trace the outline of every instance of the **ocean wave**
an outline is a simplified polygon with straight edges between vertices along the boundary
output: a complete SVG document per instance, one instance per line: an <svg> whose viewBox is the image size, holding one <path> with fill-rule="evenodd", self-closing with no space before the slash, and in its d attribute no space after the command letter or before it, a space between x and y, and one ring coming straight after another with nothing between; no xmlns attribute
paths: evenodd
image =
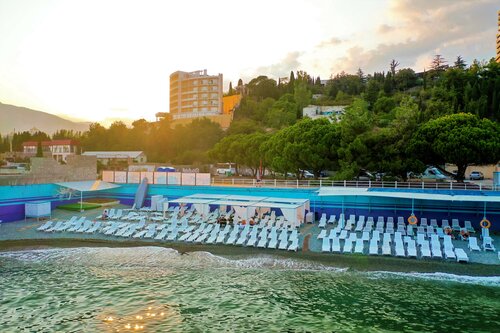
<svg viewBox="0 0 500 333"><path fill-rule="evenodd" d="M268 255L260 255L249 258L233 259L217 255L204 251L199 251L180 253L176 249L150 246L151 247L117 248L108 248L104 247L88 248L42 249L6 252L0 253L0 257L4 257L23 262L41 263L46 262L58 264L66 264L86 266L124 267L139 266L147 267L186 268L194 269L207 267L218 268L292 270L346 272L346 268L327 266L309 261L294 259L285 259Z"/></svg>
<svg viewBox="0 0 500 333"><path fill-rule="evenodd" d="M364 273L371 278L395 278L414 279L429 280L447 282L452 282L487 286L500 287L500 276L478 276L460 275L441 272L429 273L409 272L411 273L400 272L378 271Z"/></svg>

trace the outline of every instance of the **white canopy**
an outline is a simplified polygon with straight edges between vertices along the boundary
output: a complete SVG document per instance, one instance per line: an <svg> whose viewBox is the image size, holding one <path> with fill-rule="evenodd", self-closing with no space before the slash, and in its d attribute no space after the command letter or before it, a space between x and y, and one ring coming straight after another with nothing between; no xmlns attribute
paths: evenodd
<svg viewBox="0 0 500 333"><path fill-rule="evenodd" d="M115 188L120 186L118 185L98 180L95 181L78 181L68 182L56 183L56 186L57 185L75 190L81 192L86 192L104 190Z"/></svg>
<svg viewBox="0 0 500 333"><path fill-rule="evenodd" d="M310 209L310 203L308 199L269 197L251 196L229 195L207 194L195 194L170 201L173 203L184 204L193 204L196 210L201 214L208 215L209 211L209 205L218 205L222 209L230 205L234 210L236 216L243 220L247 220L257 212L260 217L264 214L270 212L272 208L276 209L280 209L283 215L292 225L297 226L304 221L305 211Z"/></svg>
<svg viewBox="0 0 500 333"><path fill-rule="evenodd" d="M397 198L410 199L433 200L456 201L483 202L500 202L500 195L497 194L487 195L478 191L478 195L462 195L434 193L415 192L405 191L383 191L371 190L367 188L346 188L340 187L338 188L321 188L318 193L319 196L365 196L382 197Z"/></svg>
<svg viewBox="0 0 500 333"><path fill-rule="evenodd" d="M114 184L98 180L94 181L78 181L70 182L54 183L57 185L74 190L80 192L80 207L83 211L83 192L90 192L110 189L120 187L119 185Z"/></svg>
<svg viewBox="0 0 500 333"><path fill-rule="evenodd" d="M183 197L178 199L170 201L171 203L186 204L193 204L194 207L197 212L201 215L205 217L207 217L210 211L209 203L210 204L214 202L214 200L210 199L206 199L187 197Z"/></svg>

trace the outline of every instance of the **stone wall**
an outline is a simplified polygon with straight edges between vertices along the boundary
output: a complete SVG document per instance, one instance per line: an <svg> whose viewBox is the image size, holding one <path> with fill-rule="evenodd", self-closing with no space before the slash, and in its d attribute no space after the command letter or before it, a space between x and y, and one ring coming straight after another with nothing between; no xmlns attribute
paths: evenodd
<svg viewBox="0 0 500 333"><path fill-rule="evenodd" d="M60 164L52 158L43 158L35 157L31 158L31 164L30 171L21 175L11 176L0 176L0 185L18 185L25 184L48 183L72 181L97 180L97 160L95 156L71 155L67 157L67 164Z"/></svg>

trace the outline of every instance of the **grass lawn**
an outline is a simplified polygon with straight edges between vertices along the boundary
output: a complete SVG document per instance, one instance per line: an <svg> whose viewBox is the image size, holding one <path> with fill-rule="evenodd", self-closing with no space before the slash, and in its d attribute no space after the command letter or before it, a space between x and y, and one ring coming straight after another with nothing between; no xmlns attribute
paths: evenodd
<svg viewBox="0 0 500 333"><path fill-rule="evenodd" d="M60 209L72 211L80 211L81 209L85 210L89 210L98 208L102 207L100 205L96 204L83 203L82 205L79 203L71 203L69 204L68 204L57 206L58 209Z"/></svg>

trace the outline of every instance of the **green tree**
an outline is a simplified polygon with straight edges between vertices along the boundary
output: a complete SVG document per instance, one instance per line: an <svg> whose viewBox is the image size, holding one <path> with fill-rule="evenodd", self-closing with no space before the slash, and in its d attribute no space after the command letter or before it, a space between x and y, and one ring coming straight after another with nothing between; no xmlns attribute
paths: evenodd
<svg viewBox="0 0 500 333"><path fill-rule="evenodd" d="M36 157L43 157L43 152L42 143L43 142L39 141L37 143L37 148Z"/></svg>
<svg viewBox="0 0 500 333"><path fill-rule="evenodd" d="M430 164L437 164L452 163L456 165L458 170L457 175L457 180L463 180L467 166L474 163L475 164L496 163L500 158L500 128L498 124L486 119L481 119L476 116L471 114L460 113L445 116L437 119L432 120L422 125L416 132L412 138L408 147L409 151L419 158L422 162Z"/></svg>

